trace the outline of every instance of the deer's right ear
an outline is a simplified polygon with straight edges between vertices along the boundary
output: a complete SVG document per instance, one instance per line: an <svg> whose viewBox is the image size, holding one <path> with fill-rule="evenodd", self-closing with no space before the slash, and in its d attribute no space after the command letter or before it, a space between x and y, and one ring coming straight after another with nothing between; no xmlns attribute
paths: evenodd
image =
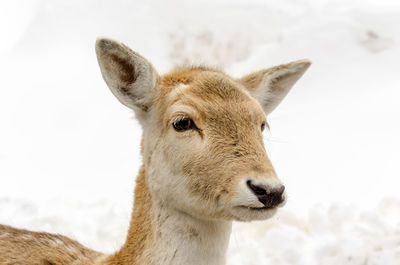
<svg viewBox="0 0 400 265"><path fill-rule="evenodd" d="M251 95L257 99L263 108L265 113L268 115L277 107L293 86L301 77L311 64L311 62L307 60L299 60L287 64L283 64L256 72L239 79L239 82L243 84L247 88Z"/></svg>
<svg viewBox="0 0 400 265"><path fill-rule="evenodd" d="M96 52L98 61L102 75L106 83L112 92L118 99L123 104L136 111L139 110L146 112L151 107L151 103L154 96L157 83L158 75L154 68L146 59L123 44L109 39L100 38L96 42Z"/></svg>

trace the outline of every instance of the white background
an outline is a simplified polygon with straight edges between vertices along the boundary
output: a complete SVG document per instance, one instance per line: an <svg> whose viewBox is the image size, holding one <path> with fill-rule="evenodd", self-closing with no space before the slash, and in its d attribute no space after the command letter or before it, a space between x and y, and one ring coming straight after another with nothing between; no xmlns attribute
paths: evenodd
<svg viewBox="0 0 400 265"><path fill-rule="evenodd" d="M94 41L100 35L121 40L150 60L160 73L165 73L182 64L205 64L218 67L237 77L262 68L303 58L309 59L314 63L285 100L269 118L271 133L265 135L266 146L278 174L287 187L289 202L279 214L270 221L235 225L228 256L228 264L341 264L400 264L400 104L400 3L396 1L293 0L271 1L252 0L184 1L103 1L19 0L21 1L0 1L0 222L24 228L62 233L98 250L112 252L122 243L126 232L133 196L134 179L140 165L139 146L141 131L131 112L114 98L101 78L94 52Z"/></svg>

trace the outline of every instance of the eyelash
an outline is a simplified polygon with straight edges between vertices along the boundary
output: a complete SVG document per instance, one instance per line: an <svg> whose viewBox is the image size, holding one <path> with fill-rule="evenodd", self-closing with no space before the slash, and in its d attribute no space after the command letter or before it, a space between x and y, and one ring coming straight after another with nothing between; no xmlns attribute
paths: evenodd
<svg viewBox="0 0 400 265"><path fill-rule="evenodd" d="M175 131L180 132L188 131L189 130L193 130L197 129L197 127L192 119L187 117L182 116L177 118L172 121L172 125Z"/></svg>

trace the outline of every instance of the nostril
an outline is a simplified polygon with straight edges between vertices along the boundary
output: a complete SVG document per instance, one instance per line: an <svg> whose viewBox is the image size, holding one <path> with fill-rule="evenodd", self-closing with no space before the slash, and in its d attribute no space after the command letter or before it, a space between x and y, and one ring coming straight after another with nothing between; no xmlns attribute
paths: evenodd
<svg viewBox="0 0 400 265"><path fill-rule="evenodd" d="M284 200L282 195L283 195L285 188L286 187L282 185L276 188L272 188L266 185L254 184L249 179L246 183L250 190L257 196L258 200L262 203L267 207L273 207L279 204Z"/></svg>
<svg viewBox="0 0 400 265"><path fill-rule="evenodd" d="M255 195L264 195L269 193L264 185L256 185L252 184L250 180L247 181L247 186L252 190Z"/></svg>

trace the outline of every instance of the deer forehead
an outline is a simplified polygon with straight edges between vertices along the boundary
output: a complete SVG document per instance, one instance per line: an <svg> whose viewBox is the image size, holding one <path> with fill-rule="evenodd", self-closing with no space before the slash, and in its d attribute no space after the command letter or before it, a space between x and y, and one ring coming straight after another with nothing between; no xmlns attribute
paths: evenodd
<svg viewBox="0 0 400 265"><path fill-rule="evenodd" d="M166 77L166 83L172 79L174 83L164 87L160 90L165 94L161 98L161 103L159 106L159 112L165 114L165 119L169 119L175 114L184 114L188 115L201 125L205 126L216 123L224 124L226 125L232 123L238 124L242 123L246 124L262 122L266 117L260 105L248 92L243 86L224 74L219 72L202 70L204 71L193 71L192 76L185 75L184 78L178 78L181 73L177 73L178 77L173 74Z"/></svg>

